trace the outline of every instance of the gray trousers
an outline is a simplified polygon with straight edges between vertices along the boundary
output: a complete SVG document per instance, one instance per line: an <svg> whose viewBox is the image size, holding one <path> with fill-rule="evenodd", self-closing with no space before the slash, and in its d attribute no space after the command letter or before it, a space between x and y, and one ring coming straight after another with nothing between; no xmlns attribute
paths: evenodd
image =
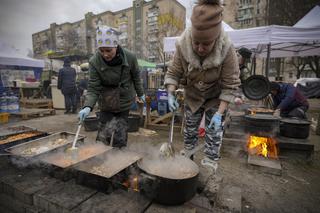
<svg viewBox="0 0 320 213"><path fill-rule="evenodd" d="M206 132L205 137L205 147L204 152L209 159L215 160L220 157L220 150L222 142L223 129L222 126L218 130L214 130L214 125L209 129L208 126L210 122L212 117L217 110L216 108L211 108L206 111L202 108L201 108L193 114L191 110L186 104L185 109L185 116L184 139L184 147L186 150L190 150L194 149L197 145L198 141L198 131L201 121L202 117L205 111L205 131Z"/></svg>

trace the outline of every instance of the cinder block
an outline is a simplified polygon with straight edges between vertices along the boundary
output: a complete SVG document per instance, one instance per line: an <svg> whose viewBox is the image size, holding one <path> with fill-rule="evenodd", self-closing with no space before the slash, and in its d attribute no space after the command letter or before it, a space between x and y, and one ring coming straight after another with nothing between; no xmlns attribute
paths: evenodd
<svg viewBox="0 0 320 213"><path fill-rule="evenodd" d="M252 155L248 155L248 165L254 169L256 169L262 172L280 176L282 171L282 168L279 160L269 159L260 156Z"/></svg>
<svg viewBox="0 0 320 213"><path fill-rule="evenodd" d="M45 210L43 211L55 213L67 212L73 209L85 201L96 193L96 191L79 185L75 184L74 180L66 182L59 182L55 184L51 188L47 188L38 192L34 196L34 205L39 208Z"/></svg>
<svg viewBox="0 0 320 213"><path fill-rule="evenodd" d="M45 188L51 187L53 184L57 182L57 180L52 178L48 177L40 172L38 171L33 170L28 173L16 175L8 176L2 180L3 184L3 189L4 193L24 203L31 205L33 205L33 196L36 192L41 190Z"/></svg>
<svg viewBox="0 0 320 213"><path fill-rule="evenodd" d="M17 200L10 196L4 194L0 194L0 207L3 206L8 211L12 211L16 213L27 213L25 212L39 213L42 211L40 210L39 210L35 207L25 204ZM1 208L1 212L3 212L2 210Z"/></svg>

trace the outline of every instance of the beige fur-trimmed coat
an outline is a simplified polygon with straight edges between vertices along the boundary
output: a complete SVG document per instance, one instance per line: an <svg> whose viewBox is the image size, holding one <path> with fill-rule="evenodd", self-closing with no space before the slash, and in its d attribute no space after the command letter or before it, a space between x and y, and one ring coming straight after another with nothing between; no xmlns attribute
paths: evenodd
<svg viewBox="0 0 320 213"><path fill-rule="evenodd" d="M165 76L165 86L172 85L178 86L180 84L184 86L185 103L191 108L192 112L196 112L200 107L204 107L206 109L219 106L220 100L222 100L229 102L233 101L234 97L233 93L240 85L238 61L235 50L226 33L222 30L210 54L203 60L202 65L198 55L193 51L191 37L191 29L187 28L176 43L176 51L172 63ZM197 79L199 74L201 78Z"/></svg>

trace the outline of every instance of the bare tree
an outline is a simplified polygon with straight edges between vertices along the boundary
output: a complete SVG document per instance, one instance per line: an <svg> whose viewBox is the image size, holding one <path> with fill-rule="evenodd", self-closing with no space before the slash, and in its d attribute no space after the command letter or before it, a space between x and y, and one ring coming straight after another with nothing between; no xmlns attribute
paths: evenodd
<svg viewBox="0 0 320 213"><path fill-rule="evenodd" d="M315 73L317 78L320 78L320 57L318 56L308 56L310 57L306 57L307 64L310 66L311 70Z"/></svg>
<svg viewBox="0 0 320 213"><path fill-rule="evenodd" d="M299 20L316 5L319 4L319 0L302 0L304 1L298 0L280 0L274 1L268 0L269 4L269 9L267 18L268 20L268 24L271 25L271 24L284 25L292 26L293 25Z"/></svg>
<svg viewBox="0 0 320 213"><path fill-rule="evenodd" d="M270 25L274 24L279 25L283 25L292 26L302 18L306 14L316 5L319 4L319 0L303 0L305 1L297 0L280 0L274 1L268 0L268 8L267 23ZM313 71L319 76L319 57L310 57L308 60L305 58L292 59L290 64L291 64L296 68L297 72L297 78L300 78L301 73L303 72L306 65L308 63ZM280 68L280 61L276 61L276 66Z"/></svg>
<svg viewBox="0 0 320 213"><path fill-rule="evenodd" d="M306 61L305 58L301 57L294 57L286 64L289 64L295 67L296 71L296 78L299 79L301 75L301 74L304 70L306 65Z"/></svg>

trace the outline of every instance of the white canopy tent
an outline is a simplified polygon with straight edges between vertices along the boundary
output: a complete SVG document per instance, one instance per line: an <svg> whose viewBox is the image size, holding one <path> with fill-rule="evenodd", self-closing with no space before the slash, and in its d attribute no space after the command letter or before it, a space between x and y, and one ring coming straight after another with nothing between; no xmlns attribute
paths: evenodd
<svg viewBox="0 0 320 213"><path fill-rule="evenodd" d="M171 52L175 52L175 44L176 40L180 37L165 37L164 40L164 52L167 53ZM225 31L231 31L235 30L223 21L222 24L223 27Z"/></svg>
<svg viewBox="0 0 320 213"><path fill-rule="evenodd" d="M44 66L44 62L43 60L39 60L28 57L22 55L17 51L13 48L6 44L0 41L0 65L9 66L19 66L30 67L43 68Z"/></svg>
<svg viewBox="0 0 320 213"><path fill-rule="evenodd" d="M296 23L293 27L308 28L316 27L320 27L320 6L316 5L313 9L306 14L303 18Z"/></svg>
<svg viewBox="0 0 320 213"><path fill-rule="evenodd" d="M320 55L320 7L316 6L293 27L287 26L281 26L275 25L235 30L224 26L224 30L228 33L233 43L236 48L246 47L255 51L257 57L268 57L268 51L270 54L270 58L301 56ZM175 52L175 42L178 37L170 37L164 39L164 52Z"/></svg>
<svg viewBox="0 0 320 213"><path fill-rule="evenodd" d="M259 27L246 29L237 30L233 30L227 31L233 43L236 48L245 47L253 49L255 53L261 57L267 57L268 45L270 45L270 57L274 58L279 57L304 56L316 55L320 55L320 27L306 28L302 28L283 26L272 25L272 26ZM168 37L164 39L164 52L175 52L175 42L178 37Z"/></svg>

